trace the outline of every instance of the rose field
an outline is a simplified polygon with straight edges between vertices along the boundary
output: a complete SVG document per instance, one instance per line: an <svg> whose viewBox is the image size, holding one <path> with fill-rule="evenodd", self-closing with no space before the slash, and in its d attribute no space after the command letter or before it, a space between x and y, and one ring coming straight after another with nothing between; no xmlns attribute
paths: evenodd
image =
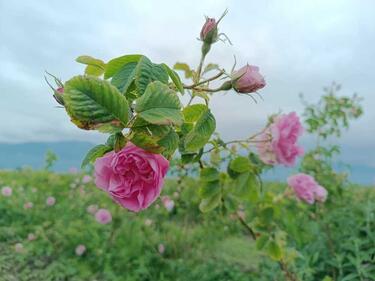
<svg viewBox="0 0 375 281"><path fill-rule="evenodd" d="M309 281L375 281L375 136L373 95L374 53L373 4L364 5L349 1L243 1L161 1L50 1L42 0L34 3L0 2L1 66L0 72L0 277L0 281ZM203 7L211 12L209 17L200 15Z"/></svg>
<svg viewBox="0 0 375 281"><path fill-rule="evenodd" d="M1 213L0 226L0 280L213 280L284 280L284 275L278 264L264 253L235 216L227 214L224 208L203 216L198 208L199 198L196 194L197 185L195 179L187 178L178 184L173 180L167 181L163 195L173 198L174 206L170 209L159 198L152 207L140 214L125 212L97 190L91 181L82 183L83 175L57 174L41 171L24 170L16 172L1 172L1 185L13 186L12 196L0 198ZM289 209L287 213L275 208L273 214L269 210L262 215L263 220L274 220L289 237L296 252L288 258L296 260L291 270L297 271L301 280L333 280L329 276L336 274L337 280L373 280L375 232L374 228L375 196L373 189L357 186L347 186L348 190L338 200L308 213L306 206L293 200L285 203ZM112 215L111 223L101 224L95 218L96 208L107 208ZM286 188L285 184L266 183L264 189L270 195ZM249 203L242 215L246 221L251 220L254 211ZM50 207L46 201L52 195L57 201ZM85 245L83 253L77 252L78 245ZM24 206L27 202L33 202L31 209Z"/></svg>

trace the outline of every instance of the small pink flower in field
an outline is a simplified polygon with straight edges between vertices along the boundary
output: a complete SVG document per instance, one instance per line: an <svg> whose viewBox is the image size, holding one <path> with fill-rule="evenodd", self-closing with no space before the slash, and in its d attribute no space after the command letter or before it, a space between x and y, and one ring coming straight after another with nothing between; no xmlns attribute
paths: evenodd
<svg viewBox="0 0 375 281"><path fill-rule="evenodd" d="M98 206L96 205L89 205L87 208L87 212L93 215L97 212L98 208Z"/></svg>
<svg viewBox="0 0 375 281"><path fill-rule="evenodd" d="M232 74L232 84L234 89L239 93L252 93L264 87L265 87L266 83L263 76L259 73L259 68L256 66L246 65L238 70Z"/></svg>
<svg viewBox="0 0 375 281"><path fill-rule="evenodd" d="M162 196L162 198L161 199L164 206L167 210L169 212L171 212L173 210L174 206L175 205L173 200L171 200L169 196Z"/></svg>
<svg viewBox="0 0 375 281"><path fill-rule="evenodd" d="M82 179L82 183L86 184L91 182L92 181L92 177L88 175L84 175Z"/></svg>
<svg viewBox="0 0 375 281"><path fill-rule="evenodd" d="M22 253L24 249L23 244L21 243L16 243L14 247L16 252L18 253Z"/></svg>
<svg viewBox="0 0 375 281"><path fill-rule="evenodd" d="M26 209L30 209L33 208L33 203L32 202L28 202L24 204L24 208Z"/></svg>
<svg viewBox="0 0 375 281"><path fill-rule="evenodd" d="M321 202L322 202L322 203L326 201L328 195L328 191L323 187L321 186L317 186L315 192L315 197L316 201Z"/></svg>
<svg viewBox="0 0 375 281"><path fill-rule="evenodd" d="M48 206L52 206L56 203L56 199L52 196L51 196L46 199L46 203Z"/></svg>
<svg viewBox="0 0 375 281"><path fill-rule="evenodd" d="M10 186L6 186L4 187L3 187L1 191L2 195L8 197L12 195L12 188L8 187Z"/></svg>
<svg viewBox="0 0 375 281"><path fill-rule="evenodd" d="M153 222L151 219L146 219L144 223L146 226L151 226Z"/></svg>
<svg viewBox="0 0 375 281"><path fill-rule="evenodd" d="M316 182L314 178L306 174L301 173L289 177L287 181L289 186L293 189L297 198L309 204L312 204L316 201L323 202L326 200L328 192Z"/></svg>
<svg viewBox="0 0 375 281"><path fill-rule="evenodd" d="M111 222L112 220L112 216L110 212L106 209L100 209L95 213L95 217L96 221L102 224L107 224Z"/></svg>
<svg viewBox="0 0 375 281"><path fill-rule="evenodd" d="M158 251L161 255L162 254L165 252L165 248L164 244L159 244L158 247Z"/></svg>
<svg viewBox="0 0 375 281"><path fill-rule="evenodd" d="M31 190L34 194L35 192L36 194L37 190L36 188L32 188Z"/></svg>
<svg viewBox="0 0 375 281"><path fill-rule="evenodd" d="M135 212L148 208L157 198L160 194L164 182L164 178L169 168L169 161L161 155L148 152L128 142L126 146L117 153L113 151L106 154L102 157L98 158L95 163L95 182L97 186L107 192L112 198L112 199L125 208Z"/></svg>
<svg viewBox="0 0 375 281"><path fill-rule="evenodd" d="M75 167L70 167L69 169L69 173L73 174L77 174L78 173L78 169Z"/></svg>
<svg viewBox="0 0 375 281"><path fill-rule="evenodd" d="M77 246L75 250L75 252L77 256L81 256L85 253L86 249L87 248L83 245L81 244Z"/></svg>
<svg viewBox="0 0 375 281"><path fill-rule="evenodd" d="M36 239L36 235L32 233L29 233L27 237L28 240L30 241L34 241Z"/></svg>
<svg viewBox="0 0 375 281"><path fill-rule="evenodd" d="M280 115L274 118L273 122L259 137L257 147L260 159L265 163L270 165L281 164L288 166L294 166L297 157L303 155L303 149L297 145L298 138L303 134L303 128L296 113L292 111L292 113Z"/></svg>

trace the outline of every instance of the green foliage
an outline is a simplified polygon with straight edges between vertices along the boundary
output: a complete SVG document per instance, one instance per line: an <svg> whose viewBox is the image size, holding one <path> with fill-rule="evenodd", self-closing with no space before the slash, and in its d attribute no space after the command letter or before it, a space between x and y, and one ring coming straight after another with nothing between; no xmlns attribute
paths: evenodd
<svg viewBox="0 0 375 281"><path fill-rule="evenodd" d="M66 109L72 120L78 127L85 129L95 129L104 124L118 121L122 126L126 126L129 116L129 107L127 102L123 95L113 86L109 82L88 76L77 76L66 82L64 93L64 100L66 105Z"/></svg>
<svg viewBox="0 0 375 281"><path fill-rule="evenodd" d="M88 164L95 162L96 159L103 156L106 153L112 150L113 149L111 146L105 145L98 145L89 150L89 151L82 162L81 168L85 168Z"/></svg>
<svg viewBox="0 0 375 281"><path fill-rule="evenodd" d="M176 87L178 91L182 94L184 94L184 90L183 85L180 78L177 73L173 70L167 65L163 63L162 65L166 71Z"/></svg>
<svg viewBox="0 0 375 281"><path fill-rule="evenodd" d="M51 168L52 168L54 164L58 159L57 155L52 151L50 150L48 150L45 156L45 164L44 169L47 170L51 170Z"/></svg>
<svg viewBox="0 0 375 281"><path fill-rule="evenodd" d="M100 59L96 59L90 56L80 56L75 60L78 62L87 65L85 69L85 74L95 76L101 76L104 72L106 68L106 64L101 60Z"/></svg>
<svg viewBox="0 0 375 281"><path fill-rule="evenodd" d="M107 79L111 78L114 75L125 65L129 63L136 63L141 59L142 55L135 54L133 55L126 55L110 60L107 64L106 69L104 74L104 78Z"/></svg>
<svg viewBox="0 0 375 281"><path fill-rule="evenodd" d="M152 124L159 125L181 125L183 121L183 117L181 111L181 104L175 92L165 85L160 82L156 81L149 84L143 96L138 99L136 105L135 110L141 118Z"/></svg>

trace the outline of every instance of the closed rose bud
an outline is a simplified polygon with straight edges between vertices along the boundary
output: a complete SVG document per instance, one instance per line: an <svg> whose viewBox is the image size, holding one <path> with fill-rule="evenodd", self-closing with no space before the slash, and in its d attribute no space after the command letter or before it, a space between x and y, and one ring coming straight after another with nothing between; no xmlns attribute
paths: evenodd
<svg viewBox="0 0 375 281"><path fill-rule="evenodd" d="M200 35L200 39L206 43L211 44L217 41L218 32L216 20L213 18L206 18L206 21L201 30Z"/></svg>
<svg viewBox="0 0 375 281"><path fill-rule="evenodd" d="M259 68L255 66L247 65L232 74L232 83L233 87L237 92L242 93L252 93L262 88L266 85L266 83L263 77L259 72Z"/></svg>
<svg viewBox="0 0 375 281"><path fill-rule="evenodd" d="M63 94L64 92L64 88L62 87L57 88L56 90L59 94Z"/></svg>

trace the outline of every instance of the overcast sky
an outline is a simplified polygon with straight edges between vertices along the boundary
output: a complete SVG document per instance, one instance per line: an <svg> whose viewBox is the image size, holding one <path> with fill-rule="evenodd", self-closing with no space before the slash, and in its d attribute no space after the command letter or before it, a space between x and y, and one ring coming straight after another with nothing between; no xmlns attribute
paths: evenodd
<svg viewBox="0 0 375 281"><path fill-rule="evenodd" d="M309 101L315 102L322 93L322 88L335 80L343 85L342 95L356 92L365 98L365 114L340 141L347 149L346 155L349 160L359 163L365 162L375 167L375 99L374 94L375 64L375 1L367 0L357 1L333 0L315 1L232 1L228 0L200 1L193 0L185 1L131 1L97 0L75 1L12 1L0 0L0 142L56 141L61 140L86 140L97 143L104 139L99 133L82 131L71 124L64 110L56 108L50 91L43 79L43 71L47 70L66 80L83 71L83 66L73 61L77 56L85 54L100 58L106 61L114 57L134 53L143 53L156 62L165 62L172 66L177 61L183 61L195 66L199 58L200 42L196 40L206 15L219 17L226 7L230 10L220 26L220 30L229 36L234 46L217 42L208 57L207 62L219 62L229 70L236 54L238 65L249 63L259 66L262 74L266 77L267 87L260 91L265 100L255 104L247 97L241 97L233 93L219 94L212 100L212 106L218 122L218 129L226 139L244 137L260 128L264 123L267 115L280 110L301 112L302 108L298 95L301 91Z"/></svg>

